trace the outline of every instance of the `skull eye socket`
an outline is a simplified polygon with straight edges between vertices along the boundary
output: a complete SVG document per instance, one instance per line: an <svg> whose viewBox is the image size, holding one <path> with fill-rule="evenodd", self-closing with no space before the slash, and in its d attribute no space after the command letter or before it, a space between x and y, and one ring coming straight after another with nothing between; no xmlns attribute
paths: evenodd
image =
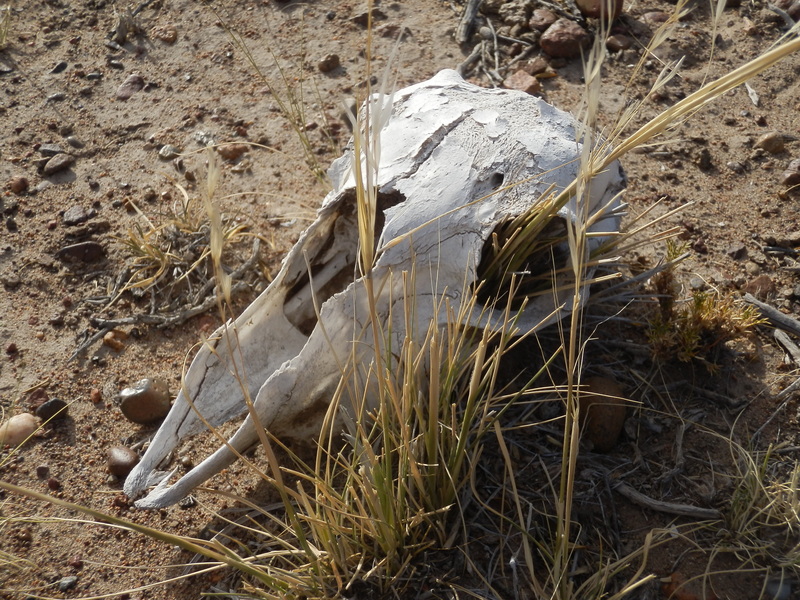
<svg viewBox="0 0 800 600"><path fill-rule="evenodd" d="M490 177L490 182L493 192L503 186L505 178L505 174L501 172L496 172Z"/></svg>
<svg viewBox="0 0 800 600"><path fill-rule="evenodd" d="M540 233L535 244L528 247L528 255L519 257L517 262L520 266L518 271L498 271L494 261L495 256L504 243L514 236L513 218L498 224L484 245L478 270L476 281L481 283L478 293L478 300L485 304L497 301L502 307L507 302L512 280L514 284L514 296L511 300L511 307L516 310L522 308L524 302L543 294L551 293L557 277L565 272L568 266L569 252L566 240L566 223L562 217L553 217Z"/></svg>

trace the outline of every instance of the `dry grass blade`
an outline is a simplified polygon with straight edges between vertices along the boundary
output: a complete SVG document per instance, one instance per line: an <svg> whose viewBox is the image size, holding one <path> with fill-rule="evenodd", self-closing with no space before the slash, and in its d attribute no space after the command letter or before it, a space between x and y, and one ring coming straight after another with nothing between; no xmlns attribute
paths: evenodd
<svg viewBox="0 0 800 600"><path fill-rule="evenodd" d="M11 29L12 13L12 7L10 4L0 8L0 51L5 49L8 43L9 33Z"/></svg>

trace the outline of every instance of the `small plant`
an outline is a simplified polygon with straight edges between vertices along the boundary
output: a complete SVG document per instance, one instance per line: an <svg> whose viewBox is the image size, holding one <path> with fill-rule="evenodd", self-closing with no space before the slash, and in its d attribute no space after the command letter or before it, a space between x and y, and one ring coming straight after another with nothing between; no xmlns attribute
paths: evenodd
<svg viewBox="0 0 800 600"><path fill-rule="evenodd" d="M657 314L649 321L648 338L654 355L661 360L677 359L682 362L700 361L713 371L718 353L727 342L747 336L754 327L764 322L754 307L738 302L730 296L723 296L717 291L693 291L690 297L682 301L677 300L682 291L674 272L674 261L683 254L685 247L670 240L667 244L667 258L669 265L654 276L651 281L659 306Z"/></svg>
<svg viewBox="0 0 800 600"><path fill-rule="evenodd" d="M144 222L144 226L137 224L120 242L130 257L118 279L117 288L110 297L107 307L116 302L124 293L129 292L136 298L151 294L151 312L170 313L200 306L214 294L215 278L212 263L212 245L219 243L219 259L224 249L229 263L238 264L239 269L253 266L258 257L258 237L249 258L243 259L234 250L237 243L252 235L247 232L247 226L239 222L233 217L216 213L211 214L201 200L193 199L184 187L176 184L182 199L166 213L162 223L156 224L147 217L134 205L135 209ZM213 197L219 177L219 166L214 152L208 151L207 193ZM218 236L212 226L213 218L219 219Z"/></svg>

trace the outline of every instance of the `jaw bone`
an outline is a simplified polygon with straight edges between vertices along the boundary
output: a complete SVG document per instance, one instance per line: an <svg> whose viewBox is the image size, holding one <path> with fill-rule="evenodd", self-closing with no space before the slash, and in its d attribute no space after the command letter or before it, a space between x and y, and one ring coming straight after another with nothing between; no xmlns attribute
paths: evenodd
<svg viewBox="0 0 800 600"><path fill-rule="evenodd" d="M395 93L391 116L381 132L381 152L378 173L377 260L372 272L378 315L392 339L372 340L364 281L356 279L358 240L352 151L334 162L329 172L334 188L326 197L316 219L285 258L281 270L269 287L234 322L223 325L199 351L186 374L185 385L142 459L125 481L124 493L135 499L154 483L158 485L135 504L141 508L158 508L176 503L259 441L254 421L249 414L231 440L169 487L170 476L155 470L184 437L224 423L247 412L245 391L253 401L261 425L283 441L309 441L317 437L346 363L354 359L366 371L378 345L399 348L408 331L402 303L413 294L415 319L414 330L423 335L432 321L444 326L448 307L457 312L461 303L469 300L484 246L497 226L524 211L551 189L562 190L577 177L581 147L577 144L574 118L536 98L520 92L483 89L464 82L454 71L443 71L432 79ZM589 229L598 235L589 242L596 246L619 225L620 204L616 198L624 186L624 176L616 163L591 181L588 214L604 211ZM527 305L516 325L522 334L552 322L568 312L558 294L543 294ZM481 327L501 317L488 309L470 325ZM575 199L558 212L562 219L575 219ZM367 405L376 398L373 382L367 384ZM314 302L321 304L318 321Z"/></svg>

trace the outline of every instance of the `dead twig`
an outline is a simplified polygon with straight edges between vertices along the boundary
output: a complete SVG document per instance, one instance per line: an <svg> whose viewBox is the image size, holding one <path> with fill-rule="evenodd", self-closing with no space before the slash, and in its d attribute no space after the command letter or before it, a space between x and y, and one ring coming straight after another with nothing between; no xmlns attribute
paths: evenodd
<svg viewBox="0 0 800 600"><path fill-rule="evenodd" d="M190 319L211 309L217 302L216 294L209 295L214 289L216 282L216 278L210 278L194 296L191 304L176 312L168 313L157 313L153 304L150 313L143 313L117 319L103 319L99 317L93 317L89 320L98 330L80 344L66 362L70 362L100 339L107 333L116 327L132 325L154 325L158 328L165 328L182 324ZM244 281L236 281L240 278L255 265L258 259L260 247L260 239L256 237L253 242L252 252L249 258L230 274L231 279L237 282L231 287L231 294L237 294L249 288L249 284Z"/></svg>
<svg viewBox="0 0 800 600"><path fill-rule="evenodd" d="M693 518L700 520L721 520L722 516L721 512L715 509L702 508L689 505L655 500L635 490L631 487L624 483L619 482L614 485L615 490L627 499L639 505L655 511L660 512Z"/></svg>
<svg viewBox="0 0 800 600"><path fill-rule="evenodd" d="M800 336L800 321L782 313L775 308L765 303L758 300L748 293L743 296L743 300L759 309L764 317L766 317L773 325L793 334Z"/></svg>
<svg viewBox="0 0 800 600"><path fill-rule="evenodd" d="M456 41L460 44L466 43L469 39L473 28L473 22L476 16L482 0L468 0L456 31Z"/></svg>
<svg viewBox="0 0 800 600"><path fill-rule="evenodd" d="M796 365L800 366L800 349L784 331L776 329L773 334L775 339L786 351Z"/></svg>

